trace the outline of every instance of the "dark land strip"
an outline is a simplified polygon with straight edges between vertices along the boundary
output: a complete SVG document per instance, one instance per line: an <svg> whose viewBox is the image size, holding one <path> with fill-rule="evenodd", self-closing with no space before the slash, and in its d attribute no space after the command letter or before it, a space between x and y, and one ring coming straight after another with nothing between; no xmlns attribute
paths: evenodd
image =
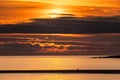
<svg viewBox="0 0 120 80"><path fill-rule="evenodd" d="M3 73L84 73L97 74L120 74L120 70L0 70L0 74Z"/></svg>

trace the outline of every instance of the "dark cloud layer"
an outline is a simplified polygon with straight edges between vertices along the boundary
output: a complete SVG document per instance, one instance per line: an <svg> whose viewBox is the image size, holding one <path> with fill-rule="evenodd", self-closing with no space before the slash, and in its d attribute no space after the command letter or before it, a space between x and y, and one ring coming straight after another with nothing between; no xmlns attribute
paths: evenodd
<svg viewBox="0 0 120 80"><path fill-rule="evenodd" d="M61 35L62 36L56 35L58 36L52 35L53 36L45 35L33 35L21 36L20 34L16 34L16 37L13 37L15 36L11 34L12 36L0 37L0 55L33 55L97 55L97 54L101 55L120 54L120 45L119 39L120 41L119 35L115 34L104 35L100 34L88 34L91 35L92 36L85 37L86 34L82 34L83 36L74 37L74 36L65 37ZM46 41L46 36L48 36L47 40ZM69 41L69 38L73 38L71 39ZM74 35L76 35L75 33Z"/></svg>
<svg viewBox="0 0 120 80"><path fill-rule="evenodd" d="M89 16L91 17L79 18L73 17L67 16L69 17L63 17L52 19L32 19L32 21L27 23L14 24L0 25L0 33L119 33L120 31L120 16L104 17L95 17Z"/></svg>

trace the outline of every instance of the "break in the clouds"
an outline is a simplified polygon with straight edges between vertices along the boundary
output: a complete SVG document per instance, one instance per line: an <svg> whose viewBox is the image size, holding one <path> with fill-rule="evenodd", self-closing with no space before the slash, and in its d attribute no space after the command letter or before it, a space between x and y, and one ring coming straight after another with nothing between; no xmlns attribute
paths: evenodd
<svg viewBox="0 0 120 80"><path fill-rule="evenodd" d="M119 43L120 38L119 34L73 34L55 34L51 35L45 34L11 34L4 34L0 36L0 55L95 55L99 54L100 55L104 54L108 55L113 54L120 54L120 41ZM110 38L113 37L114 35L114 38ZM104 37L104 41L103 39Z"/></svg>

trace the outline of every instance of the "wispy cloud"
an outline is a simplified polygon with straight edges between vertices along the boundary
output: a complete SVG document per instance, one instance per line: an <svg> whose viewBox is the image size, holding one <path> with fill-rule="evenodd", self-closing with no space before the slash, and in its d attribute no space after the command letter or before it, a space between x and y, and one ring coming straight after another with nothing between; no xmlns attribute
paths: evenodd
<svg viewBox="0 0 120 80"><path fill-rule="evenodd" d="M70 12L76 14L77 16L81 16L79 15L84 16L92 16L90 15L95 16L109 16L120 15L120 8L118 7L104 7L90 6L66 6L66 9Z"/></svg>

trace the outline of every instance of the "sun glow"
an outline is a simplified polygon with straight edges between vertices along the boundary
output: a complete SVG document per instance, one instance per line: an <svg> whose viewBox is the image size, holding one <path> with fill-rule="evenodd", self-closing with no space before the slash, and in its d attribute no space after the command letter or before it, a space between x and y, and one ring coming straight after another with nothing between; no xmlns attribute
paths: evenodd
<svg viewBox="0 0 120 80"><path fill-rule="evenodd" d="M63 9L53 9L49 11L54 14L59 14L64 13Z"/></svg>
<svg viewBox="0 0 120 80"><path fill-rule="evenodd" d="M64 10L60 8L55 8L57 9L51 9L47 11L47 15L48 14L50 18L57 18L63 16L61 15L66 13L65 12Z"/></svg>

